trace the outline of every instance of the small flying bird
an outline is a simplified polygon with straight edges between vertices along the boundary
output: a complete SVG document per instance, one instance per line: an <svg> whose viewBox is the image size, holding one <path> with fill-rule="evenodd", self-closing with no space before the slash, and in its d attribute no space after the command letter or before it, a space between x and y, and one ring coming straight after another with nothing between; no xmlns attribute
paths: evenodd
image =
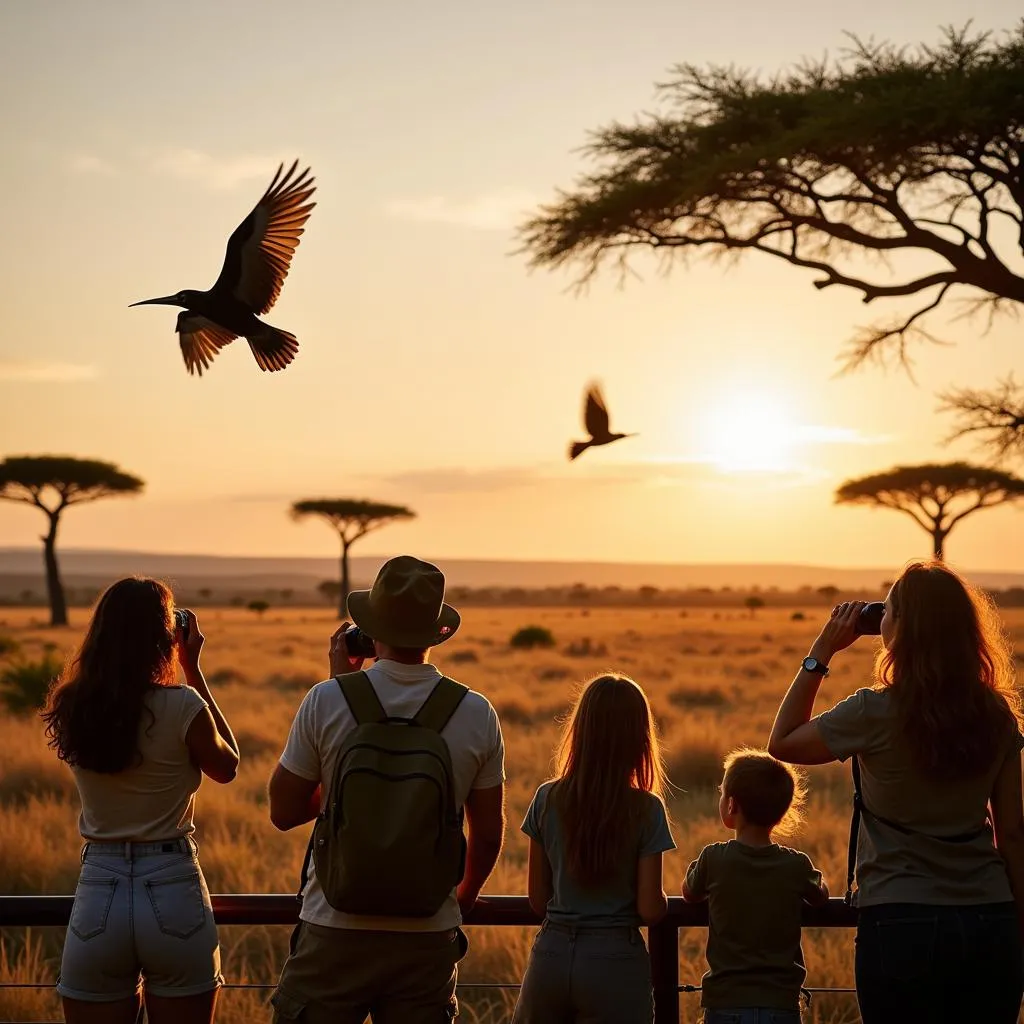
<svg viewBox="0 0 1024 1024"><path fill-rule="evenodd" d="M569 460L575 460L589 447L605 445L622 438L634 436L637 434L611 433L609 429L609 415L599 385L591 384L586 391L583 418L585 428L590 435L590 439L584 442L573 442L569 449Z"/></svg>
<svg viewBox="0 0 1024 1024"><path fill-rule="evenodd" d="M221 348L240 336L245 337L261 370L280 371L292 361L298 350L297 339L290 333L263 322L257 318L269 311L277 300L307 220L315 204L307 201L316 189L309 168L296 176L297 160L282 177L283 163L259 202L230 236L221 273L209 291L184 290L172 295L144 300L130 305L157 304L185 307L178 315L175 329L188 373L202 375Z"/></svg>

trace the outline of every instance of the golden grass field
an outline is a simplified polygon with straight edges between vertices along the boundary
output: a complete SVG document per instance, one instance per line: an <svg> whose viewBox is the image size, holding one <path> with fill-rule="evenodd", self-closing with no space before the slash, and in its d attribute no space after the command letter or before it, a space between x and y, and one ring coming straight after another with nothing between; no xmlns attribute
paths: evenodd
<svg viewBox="0 0 1024 1024"><path fill-rule="evenodd" d="M634 677L648 692L659 720L673 790L668 801L678 850L666 856L666 889L677 895L685 868L703 845L726 835L716 813L721 756L736 745L764 743L779 700L815 634L823 609L807 608L807 621L792 622L790 610L690 610L468 609L458 636L434 653L439 668L486 694L499 712L505 736L509 827L503 856L486 889L493 893L525 893L527 844L518 827L535 787L549 775L561 715L579 682L601 671L616 670ZM197 802L197 837L203 867L212 892L294 892L307 837L306 828L282 835L269 824L264 788L305 689L327 675L327 640L337 623L327 611L295 609L268 612L262 619L243 609L201 611L201 627L208 638L202 666L241 743L242 761L237 780L225 788L204 780ZM69 773L46 748L38 718L0 718L0 891L7 893L72 893L79 865L76 792ZM823 871L835 896L843 893L850 789L846 767L834 765L811 770L806 826L789 844L805 850ZM273 981L283 960L289 929L231 927L220 930L227 983ZM460 972L461 982L519 982L533 930L469 928L471 951ZM2 936L0 981L53 981L59 964L61 933L46 929ZM804 945L811 987L852 986L852 935L845 931L806 931ZM43 629L39 610L2 609L0 631L19 639L27 656L38 657L47 642L67 649L77 641L87 613L78 609L68 630ZM876 641L865 639L837 658L819 702L821 709L869 681ZM52 991L0 990L0 1020L60 1020L59 1003ZM495 1024L508 1018L514 992L461 991L462 1019L470 1024ZM267 1019L267 991L227 989L221 998L218 1020L230 1024ZM859 1020L852 994L815 994L806 1020L834 1024ZM698 984L703 970L703 931L681 935L681 981ZM558 642L552 650L515 651L507 643L514 630L531 623L549 627ZM698 1018L698 995L683 995L683 1020ZM1006 619L1015 639L1024 634L1024 612L1010 612Z"/></svg>

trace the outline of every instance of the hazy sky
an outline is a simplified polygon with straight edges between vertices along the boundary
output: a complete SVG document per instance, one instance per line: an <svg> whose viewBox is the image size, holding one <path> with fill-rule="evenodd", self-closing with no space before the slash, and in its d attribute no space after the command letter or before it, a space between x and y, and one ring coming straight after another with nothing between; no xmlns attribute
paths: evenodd
<svg viewBox="0 0 1024 1024"><path fill-rule="evenodd" d="M768 70L843 46L843 30L906 42L935 39L940 23L1009 28L1020 12L1011 0L916 2L683 4L679 0L374 3L9 0L0 7L0 95L3 330L0 334L0 454L53 452L111 459L148 481L145 496L72 510L63 522L64 545L213 553L310 554L334 551L325 527L291 522L285 512L296 497L356 496L408 503L420 517L367 540L364 554L410 549L427 555L661 561L777 561L885 565L927 552L927 538L902 515L832 507L831 494L841 479L906 462L973 456L971 447L945 448L934 393L952 383L985 385L1020 363L1019 323L1005 322L988 336L962 323L943 332L959 346L918 350L917 386L900 373L870 369L836 380L837 357L856 325L873 318L852 293L817 292L806 273L754 258L735 269L703 264L662 277L650 266L623 288L608 274L577 298L566 273L528 272L511 231L521 215L584 168L577 150L589 128L655 107L654 85L674 62L733 62ZM281 374L261 374L242 341L225 350L202 380L186 375L168 307L127 308L134 300L213 284L228 236L265 188L278 162L298 156L314 168L318 200L271 322L299 336L300 357ZM978 568L1024 568L1020 512L997 510L967 521L949 542L952 560ZM580 433L580 394L590 377L603 379L615 427L641 434L567 464L565 446ZM35 510L0 502L0 544L35 544L44 520ZM740 441L753 417L761 424L749 448Z"/></svg>

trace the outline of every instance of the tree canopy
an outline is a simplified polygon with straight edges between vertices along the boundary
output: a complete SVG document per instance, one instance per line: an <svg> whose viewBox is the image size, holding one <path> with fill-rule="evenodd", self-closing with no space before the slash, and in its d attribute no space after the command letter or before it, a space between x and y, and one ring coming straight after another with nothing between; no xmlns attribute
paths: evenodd
<svg viewBox="0 0 1024 1024"><path fill-rule="evenodd" d="M335 528L341 541L340 584L338 589L339 617L343 619L347 610L347 599L350 587L348 553L351 545L366 534L398 519L415 518L415 513L407 507L360 499L330 499L322 498L298 501L292 505L291 514L296 520L317 515Z"/></svg>
<svg viewBox="0 0 1024 1024"><path fill-rule="evenodd" d="M625 271L631 252L650 248L668 258L703 253L729 257L755 250L814 273L816 288L843 287L859 293L864 303L914 298L914 309L866 328L851 342L850 364L894 351L903 360L909 338L931 336L923 322L927 314L960 293L969 301L967 311L987 310L990 316L1024 301L1024 276L1010 268L1024 241L1024 21L1002 36L946 28L940 44L909 49L857 40L837 61L808 61L768 79L731 67L679 65L660 89L669 111L645 115L632 124L613 123L594 132L584 152L599 165L521 227L523 249L537 266L579 265L584 283L611 257Z"/></svg>
<svg viewBox="0 0 1024 1024"><path fill-rule="evenodd" d="M136 494L144 488L144 481L125 472L114 464L98 460L76 458L69 456L13 456L0 461L0 499L33 505L46 513L50 527L43 538L45 571L51 610L51 625L67 625L67 605L56 556L56 539L61 515L66 507L113 496Z"/></svg>
<svg viewBox="0 0 1024 1024"><path fill-rule="evenodd" d="M896 509L908 515L933 538L933 554L936 559L943 559L945 540L955 525L974 512L1024 498L1024 480L1000 470L961 462L897 467L888 471L848 481L841 485L835 495L835 503Z"/></svg>
<svg viewBox="0 0 1024 1024"><path fill-rule="evenodd" d="M340 535L350 543L369 532L399 518L412 518L416 514L406 507L365 500L351 499L312 499L293 503L292 514L297 519L315 515L322 517L337 529Z"/></svg>
<svg viewBox="0 0 1024 1024"><path fill-rule="evenodd" d="M68 456L13 456L0 461L0 499L32 504L48 513L58 512L69 505L92 501L111 496L138 493L144 488L144 481L123 471L114 464L98 460L76 458Z"/></svg>

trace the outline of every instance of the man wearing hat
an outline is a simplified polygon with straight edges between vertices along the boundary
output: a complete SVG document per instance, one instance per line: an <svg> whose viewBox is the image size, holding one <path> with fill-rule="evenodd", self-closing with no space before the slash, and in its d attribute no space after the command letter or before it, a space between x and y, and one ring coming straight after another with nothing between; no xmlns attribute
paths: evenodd
<svg viewBox="0 0 1024 1024"><path fill-rule="evenodd" d="M455 993L457 963L466 952L466 940L460 928L463 913L473 906L500 853L504 829L504 752L500 725L493 707L484 696L471 690L458 693L440 735L451 757L451 792L469 827L463 879L445 900L432 917L343 912L329 903L314 871L301 892L300 922L274 998L275 1023L362 1024L368 1013L375 1024L446 1024L458 1014ZM429 661L430 649L450 640L460 626L460 613L444 602L445 577L437 567L408 555L385 562L370 590L350 593L347 606L353 623L373 640L377 658L363 673L373 690L365 695L390 719L413 720L442 684L442 675ZM313 686L302 701L269 787L271 820L278 829L289 830L323 817L341 749L359 724L339 681L335 677ZM343 636L350 623L344 623L331 639L331 672L348 685L362 668L363 659L350 657Z"/></svg>

